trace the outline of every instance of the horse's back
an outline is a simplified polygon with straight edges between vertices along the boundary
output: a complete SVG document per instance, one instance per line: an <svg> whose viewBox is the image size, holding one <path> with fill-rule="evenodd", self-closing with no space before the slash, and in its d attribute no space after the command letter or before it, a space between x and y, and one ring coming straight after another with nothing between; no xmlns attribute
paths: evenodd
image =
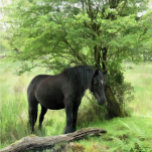
<svg viewBox="0 0 152 152"><path fill-rule="evenodd" d="M34 77L31 81L27 89L27 92L28 96L32 93L34 93L34 91L37 85L43 80L48 77L50 76L48 75L38 75Z"/></svg>

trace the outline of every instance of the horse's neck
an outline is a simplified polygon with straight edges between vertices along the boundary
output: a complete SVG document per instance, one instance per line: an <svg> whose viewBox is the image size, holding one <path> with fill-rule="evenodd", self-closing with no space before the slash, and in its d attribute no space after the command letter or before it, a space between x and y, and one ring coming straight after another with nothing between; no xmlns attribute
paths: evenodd
<svg viewBox="0 0 152 152"><path fill-rule="evenodd" d="M84 84L82 85L86 86L84 88L86 91L86 89L90 89L91 88L92 80L94 73L93 69L92 72L90 69L90 72L89 70L87 74L87 71L84 77Z"/></svg>

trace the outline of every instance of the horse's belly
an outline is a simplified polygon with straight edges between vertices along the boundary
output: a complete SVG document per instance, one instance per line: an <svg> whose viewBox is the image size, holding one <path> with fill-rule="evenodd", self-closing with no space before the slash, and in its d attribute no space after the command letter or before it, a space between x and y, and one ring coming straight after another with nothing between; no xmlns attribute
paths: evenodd
<svg viewBox="0 0 152 152"><path fill-rule="evenodd" d="M44 96L41 94L42 95L37 95L37 99L39 103L45 107L45 108L54 110L63 109L64 107L63 97L62 94L54 95L49 94Z"/></svg>
<svg viewBox="0 0 152 152"><path fill-rule="evenodd" d="M59 110L64 108L64 105L63 105L59 104L61 105L49 104L47 103L46 105L45 102L40 103L42 102L38 102L45 107L45 108L55 110Z"/></svg>
<svg viewBox="0 0 152 152"><path fill-rule="evenodd" d="M57 81L56 80L52 81L51 79L47 81L42 82L38 85L35 91L35 96L38 102L46 108L49 109L60 109L64 108L64 104L63 99L64 101L64 95L61 88L61 84Z"/></svg>

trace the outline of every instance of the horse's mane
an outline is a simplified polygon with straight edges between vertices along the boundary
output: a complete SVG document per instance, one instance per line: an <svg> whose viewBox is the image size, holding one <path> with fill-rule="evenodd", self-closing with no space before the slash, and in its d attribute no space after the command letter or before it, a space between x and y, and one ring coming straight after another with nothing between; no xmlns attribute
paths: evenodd
<svg viewBox="0 0 152 152"><path fill-rule="evenodd" d="M81 87L84 87L82 88L86 87L87 84L91 82L93 75L95 70L90 66L74 66L76 67L71 67L64 70L63 70L62 74L69 80L67 81L71 81L73 84L78 85Z"/></svg>

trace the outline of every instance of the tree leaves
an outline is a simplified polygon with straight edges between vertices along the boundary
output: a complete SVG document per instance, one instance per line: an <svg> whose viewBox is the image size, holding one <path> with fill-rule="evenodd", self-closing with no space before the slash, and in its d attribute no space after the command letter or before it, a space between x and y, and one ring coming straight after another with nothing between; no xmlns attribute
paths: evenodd
<svg viewBox="0 0 152 152"><path fill-rule="evenodd" d="M41 56L47 56L51 57L49 64L55 62L61 58L68 56L62 64L67 63L65 66L70 63L81 64L89 64L94 65L96 61L94 59L94 49L96 46L99 50L102 48L108 48L108 60L118 62L128 59L132 56L139 59L141 49L151 50L150 41L151 30L147 29L152 29L149 20L150 13L138 20L136 20L138 12L146 8L147 0L143 1L127 1L121 0L116 3L112 1L105 1L101 3L100 1L80 1L76 0L72 1L70 0L62 2L61 1L37 0L22 1L20 0L14 0L11 4L6 6L10 9L11 14L5 14L8 18L10 25L7 30L13 32L10 35L11 39L11 43L14 49L17 48L21 54L14 55L14 58L21 60L33 61L45 59ZM143 44L143 41L146 41L147 47Z"/></svg>

